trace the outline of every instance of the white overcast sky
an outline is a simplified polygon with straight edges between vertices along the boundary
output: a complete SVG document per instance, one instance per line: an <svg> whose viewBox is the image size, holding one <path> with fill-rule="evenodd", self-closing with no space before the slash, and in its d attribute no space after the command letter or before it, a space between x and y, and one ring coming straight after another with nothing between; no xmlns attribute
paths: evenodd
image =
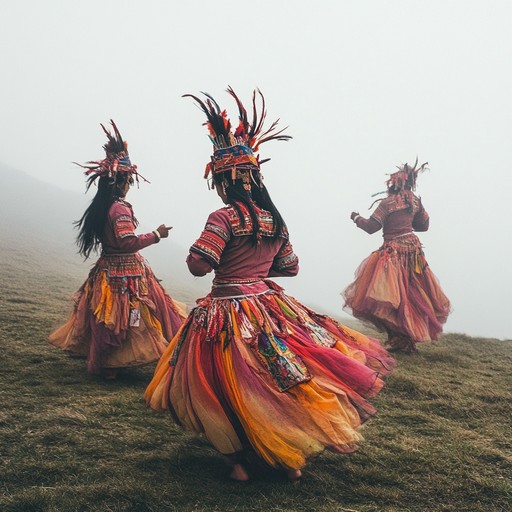
<svg viewBox="0 0 512 512"><path fill-rule="evenodd" d="M229 83L247 103L255 86L266 95L269 121L279 117L294 138L288 143L272 142L261 146L261 158L272 157L263 170L270 193L287 222L302 267L298 278L280 281L290 294L322 311L341 312L341 290L349 284L359 263L381 244L381 234L369 235L355 228L348 216L353 209L367 216L372 194L384 189L385 176L402 162L429 161L431 171L420 176L417 190L431 216L431 231L421 235L427 259L454 306L445 330L477 335L512 338L512 286L510 197L512 193L512 2L505 0L315 0L204 1L64 0L1 0L0 5L0 162L71 191L84 192L84 175L71 163L101 158L104 139L98 123L115 119L129 143L132 160L152 183L130 193L138 217L150 228L164 222L175 226L171 236L186 250L199 234L210 211L221 206L220 201L201 178L211 151L200 111L181 94L208 91L236 118L236 108L224 90Z"/></svg>

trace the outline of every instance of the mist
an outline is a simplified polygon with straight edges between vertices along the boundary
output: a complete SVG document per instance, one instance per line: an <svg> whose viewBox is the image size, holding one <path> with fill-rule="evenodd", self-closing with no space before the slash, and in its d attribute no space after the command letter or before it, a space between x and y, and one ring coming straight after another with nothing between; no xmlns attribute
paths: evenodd
<svg viewBox="0 0 512 512"><path fill-rule="evenodd" d="M292 243L301 261L298 277L278 280L289 294L322 312L342 315L342 290L352 281L357 265L382 243L380 232L370 236L355 227L348 216L353 209L369 217L372 194L384 190L387 175L403 162L428 161L431 170L419 176L417 191L431 217L429 232L419 234L429 263L454 307L444 330L478 336L512 338L510 314L512 271L506 260L512 249L509 198L512 182L511 164L508 152L512 139L512 37L510 30L512 3L505 1L332 1L182 2L118 0L78 3L61 0L40 2L4 2L0 19L1 115L0 163L7 169L4 180L23 172L60 191L46 205L59 219L69 215L68 224L80 217L94 193L85 194L85 180L81 169L72 163L102 159L105 139L99 124L114 119L129 144L131 160L151 183L132 189L129 196L143 233L165 223L172 225L171 242L144 252L157 272L172 276L186 276L186 251L199 235L209 213L223 205L214 192L208 190L202 174L212 152L202 114L184 94L209 91L236 121L237 109L225 90L229 83L246 104L257 86L267 98L268 122L278 118L294 138L289 142L271 142L260 147L261 158L272 158L262 168L266 185L288 226ZM16 226L19 204L43 220L37 232L23 232L25 239L52 233L58 220L31 209L21 185L6 204L16 215L3 215L1 222ZM72 245L73 231L59 235ZM50 193L41 185L40 195Z"/></svg>

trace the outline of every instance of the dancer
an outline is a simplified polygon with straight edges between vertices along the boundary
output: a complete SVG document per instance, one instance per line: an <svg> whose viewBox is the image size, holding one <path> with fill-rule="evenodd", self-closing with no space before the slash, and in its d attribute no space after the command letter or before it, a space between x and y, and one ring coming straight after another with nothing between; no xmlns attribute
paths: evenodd
<svg viewBox="0 0 512 512"><path fill-rule="evenodd" d="M378 342L340 324L333 319L315 312L284 293L283 289L268 278L275 276L295 276L298 271L298 259L291 246L286 225L263 183L257 153L260 144L272 140L289 140L275 122L267 129L263 128L266 113L263 95L255 90L252 100L253 117L251 123L243 105L232 89L227 89L238 105L240 122L234 132L226 114L209 94L205 101L189 94L205 113L214 151L205 174L226 206L210 214L200 238L192 245L187 261L190 271L198 277L215 270L212 293L199 300L161 359L146 393L146 401L154 410L169 410L175 421L187 429L204 434L231 467L231 479L244 481L249 479L248 459L263 461L269 466L285 470L290 480L298 479L307 459L327 448L342 453L353 452L362 438L357 428L376 412L365 399L376 395L383 385L382 377L390 372L394 362ZM261 99L261 110L258 114L257 98Z"/></svg>
<svg viewBox="0 0 512 512"><path fill-rule="evenodd" d="M370 218L363 218L356 212L351 212L351 218L357 227L371 234L383 229L384 244L362 262L356 272L355 281L344 290L345 306L357 318L370 321L378 328L387 332L389 349L393 351L415 352L417 343L437 340L450 311L450 302L443 292L437 279L427 264L420 241L413 231L426 231L429 227L429 217L419 197L414 194L418 172L425 171L427 163L418 166L418 160L413 166L405 164L387 180L387 197L382 200Z"/></svg>
<svg viewBox="0 0 512 512"><path fill-rule="evenodd" d="M181 325L184 318L184 306L173 301L161 286L147 263L138 251L167 237L171 228L163 224L152 232L136 236L135 230L138 223L133 213L131 205L124 199L131 185L140 178L147 182L137 171L137 166L131 164L127 148L115 123L111 121L114 134L101 125L107 136L108 140L104 147L106 158L100 161L89 162L85 167L87 177L87 190L95 183L98 189L91 203L79 221L75 223L79 230L77 241L79 253L87 259L91 253L101 247L101 255L90 272L89 277L74 296L74 309L68 321L50 335L49 342L73 356L85 356L87 360L87 371L111 379L116 377L118 369L145 364L157 360Z"/></svg>

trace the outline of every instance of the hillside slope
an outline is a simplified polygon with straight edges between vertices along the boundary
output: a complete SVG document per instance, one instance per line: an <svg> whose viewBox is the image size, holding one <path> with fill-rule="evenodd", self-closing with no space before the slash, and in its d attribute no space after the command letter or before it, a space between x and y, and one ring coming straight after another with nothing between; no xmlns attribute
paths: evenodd
<svg viewBox="0 0 512 512"><path fill-rule="evenodd" d="M290 486L279 472L254 469L252 483L238 486L229 480L221 457L204 440L182 432L167 415L152 413L143 403L143 393L155 365L128 371L111 383L86 374L83 361L70 358L46 342L49 331L69 313L68 294L82 281L71 263L50 271L45 265L46 258L29 246L0 249L0 351L3 360L0 369L0 472L2 479L0 510L8 512L50 511L117 512L139 511L296 512L430 512L488 512L508 510L512 489L509 478L512 471L510 419L512 359L510 342L448 334L436 345L421 347L417 356L398 355L398 366L381 394L373 401L379 412L361 431L366 439L358 453L342 456L326 452L307 466L300 486Z"/></svg>
<svg viewBox="0 0 512 512"><path fill-rule="evenodd" d="M49 184L37 180L25 173L0 165L0 180L3 185L0 194L0 260L6 264L0 270L0 279L6 279L6 274L19 270L21 275L26 272L26 281L37 281L43 277L49 286L51 280L62 282L61 290L67 298L85 279L89 270L95 259L94 255L85 263L78 254L75 243L76 231L73 227L73 220L79 218L89 203L91 197L85 195L63 190ZM179 300L192 305L196 298L207 293L209 280L199 281L190 276L185 264L185 249L180 247L170 238L153 247L147 248L143 253L169 292Z"/></svg>
<svg viewBox="0 0 512 512"><path fill-rule="evenodd" d="M83 361L69 358L46 342L48 333L68 316L71 306L69 296L84 280L91 263L83 263L76 254L71 224L79 199L20 175L6 183L6 176L0 176L7 185L0 203L0 351L3 360L0 369L0 472L3 482L0 498L0 510L16 512L41 511L185 511L320 512L347 511L370 512L505 511L510 504L512 462L510 433L512 354L510 342L451 334L443 336L438 344L422 347L416 356L398 355L398 366L381 394L374 401L379 413L362 430L366 439L358 453L342 457L327 452L307 466L301 487L289 486L278 472L255 472L252 484L234 487L220 458L204 440L184 433L166 416L154 414L144 406L142 395L154 369L152 365L127 372L115 382L105 382L86 374ZM192 304L195 294L187 283L171 280L166 286L176 298Z"/></svg>

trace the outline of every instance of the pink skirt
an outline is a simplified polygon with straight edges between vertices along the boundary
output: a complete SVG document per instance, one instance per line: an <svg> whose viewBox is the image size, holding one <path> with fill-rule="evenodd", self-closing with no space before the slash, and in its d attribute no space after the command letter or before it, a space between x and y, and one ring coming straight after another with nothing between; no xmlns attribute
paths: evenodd
<svg viewBox="0 0 512 512"><path fill-rule="evenodd" d="M418 237L412 233L386 242L361 263L355 274L355 280L344 290L345 306L357 318L369 321L380 329L385 329L391 338L407 337L413 343L437 340L451 309L450 302L442 290L438 280L431 270L427 263Z"/></svg>

